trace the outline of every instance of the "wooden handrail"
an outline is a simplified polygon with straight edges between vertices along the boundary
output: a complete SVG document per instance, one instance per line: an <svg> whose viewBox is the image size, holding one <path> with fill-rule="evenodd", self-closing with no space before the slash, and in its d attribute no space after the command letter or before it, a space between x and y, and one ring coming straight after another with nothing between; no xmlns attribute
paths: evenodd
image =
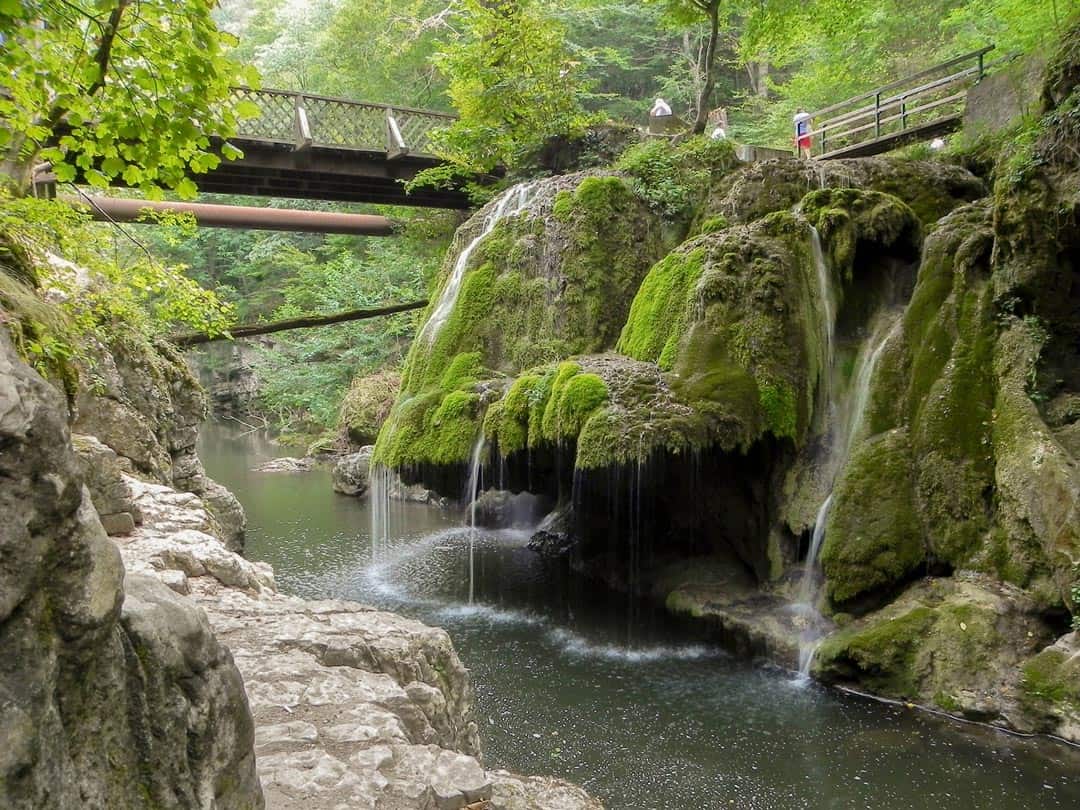
<svg viewBox="0 0 1080 810"><path fill-rule="evenodd" d="M358 101L354 99L316 94L305 92L274 89L254 89L242 86L232 87L233 92L239 92L290 97L302 96L305 98L367 108L409 113L449 119L457 119L456 115L439 111L396 105L392 105L375 102Z"/></svg>
<svg viewBox="0 0 1080 810"><path fill-rule="evenodd" d="M923 119L912 125L923 128L935 122L926 120L925 113L963 100L965 92L954 92L942 97L942 93L957 87L963 87L981 79L987 70L983 57L995 47L991 45L939 64L811 113L817 125L802 136L814 138L821 154L832 154L865 141L864 133L872 130L876 139L898 136L909 129L909 122L921 115ZM974 59L978 64L926 81L930 77ZM951 120L947 114L941 121ZM832 112L832 117L821 118Z"/></svg>
<svg viewBox="0 0 1080 810"><path fill-rule="evenodd" d="M879 87L864 94L855 96L816 111L811 115L817 117L841 108L851 103L875 97L877 94L900 87L909 82L923 78L938 71L984 55L995 48L994 44L963 55L920 72L903 78Z"/></svg>
<svg viewBox="0 0 1080 810"><path fill-rule="evenodd" d="M844 123L901 105L910 99L921 94L953 84L977 72L977 68L970 68L963 71L882 100L880 105L869 105L822 122L819 129L810 132L811 137L828 129Z"/></svg>

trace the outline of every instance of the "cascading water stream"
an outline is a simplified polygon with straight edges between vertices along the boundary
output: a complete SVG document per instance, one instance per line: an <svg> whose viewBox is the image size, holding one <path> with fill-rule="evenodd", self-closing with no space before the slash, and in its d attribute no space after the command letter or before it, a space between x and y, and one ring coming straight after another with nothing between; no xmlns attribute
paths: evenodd
<svg viewBox="0 0 1080 810"><path fill-rule="evenodd" d="M486 216L480 233L459 253L449 277L441 293L435 309L417 336L417 340L426 340L429 345L433 343L439 332L451 314L462 286L470 256L483 239L493 230L500 220L523 212L532 200L535 183L522 183L514 186L504 192L493 202L493 206Z"/></svg>
<svg viewBox="0 0 1080 810"><path fill-rule="evenodd" d="M819 232L813 225L809 226L813 260L818 287L818 297L821 304L820 314L823 346L824 350L821 369L822 391L826 407L831 403L831 390L830 379L835 349L835 320L836 316L833 295L832 275L827 264Z"/></svg>
<svg viewBox="0 0 1080 810"><path fill-rule="evenodd" d="M466 494L469 512L469 533L468 537L469 547L468 561L469 569L469 596L468 601L470 605L474 603L475 589L475 556L476 526L476 507L482 484L482 456L485 444L484 436L482 431L475 442L471 455Z"/></svg>
<svg viewBox="0 0 1080 810"><path fill-rule="evenodd" d="M870 387L875 369L886 346L901 323L899 313L893 312L881 318L859 352L853 385L843 417L833 430L826 467L830 471L829 492L817 514L800 586L797 606L805 617L817 616L814 604L817 590L815 576L816 563L825 539L825 527L833 499L833 487L836 476L847 460L861 430L869 400ZM799 669L800 675L807 675L820 638L809 621L800 639Z"/></svg>
<svg viewBox="0 0 1080 810"><path fill-rule="evenodd" d="M377 563L382 561L386 558L388 551L390 531L389 521L390 505L390 494L393 472L388 468L380 464L372 465L369 478L371 510L371 538L373 562Z"/></svg>

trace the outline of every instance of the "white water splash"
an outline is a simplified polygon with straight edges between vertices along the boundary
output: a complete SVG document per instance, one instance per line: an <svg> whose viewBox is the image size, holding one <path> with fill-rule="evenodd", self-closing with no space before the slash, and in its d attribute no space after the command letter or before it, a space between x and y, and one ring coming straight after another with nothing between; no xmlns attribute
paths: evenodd
<svg viewBox="0 0 1080 810"><path fill-rule="evenodd" d="M480 243L495 227L499 221L507 217L516 215L526 210L533 197L536 183L523 183L512 187L496 198L486 216L481 231L461 252L456 259L450 275L442 290L434 311L417 336L417 340L426 340L429 346L434 342L439 332L450 316L463 283L467 266L472 253Z"/></svg>

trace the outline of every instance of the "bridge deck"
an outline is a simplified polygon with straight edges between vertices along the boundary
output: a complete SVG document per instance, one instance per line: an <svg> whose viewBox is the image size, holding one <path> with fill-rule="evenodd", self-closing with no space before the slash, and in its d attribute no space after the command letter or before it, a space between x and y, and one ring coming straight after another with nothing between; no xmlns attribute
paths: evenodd
<svg viewBox="0 0 1080 810"><path fill-rule="evenodd" d="M817 159L825 160L871 156L891 151L907 144L934 138L956 131L962 126L963 115L958 113L879 137L832 150L824 154L818 155Z"/></svg>
<svg viewBox="0 0 1080 810"><path fill-rule="evenodd" d="M431 138L433 131L452 122L454 117L444 113L287 91L234 88L231 103L235 111L242 114L237 134L229 141L243 152L242 159L222 161L216 169L194 177L201 191L213 193L464 209L470 207L470 200L461 189L424 189L406 195L403 185L422 170L439 165L439 158L433 154Z"/></svg>
<svg viewBox="0 0 1080 810"><path fill-rule="evenodd" d="M910 142L936 137L956 130L960 126L968 88L981 80L986 72L985 55L993 49L992 45L964 55L811 113L812 128L809 134L813 143L813 157L820 159L869 156L889 151Z"/></svg>

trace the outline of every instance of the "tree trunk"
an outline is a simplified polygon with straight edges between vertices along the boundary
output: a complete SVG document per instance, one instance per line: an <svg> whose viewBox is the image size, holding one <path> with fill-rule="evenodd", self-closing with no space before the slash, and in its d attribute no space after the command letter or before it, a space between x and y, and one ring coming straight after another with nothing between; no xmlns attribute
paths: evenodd
<svg viewBox="0 0 1080 810"><path fill-rule="evenodd" d="M417 301L375 309L347 311L324 316L310 316L262 324L256 324L233 327L228 334L211 336L201 333L183 333L171 336L172 342L182 348L223 340L237 339L295 329L313 327L390 315L427 306L428 301Z"/></svg>
<svg viewBox="0 0 1080 810"><path fill-rule="evenodd" d="M710 110L715 82L715 65L719 34L719 20L720 0L712 0L707 11L709 17L710 29L708 42L704 56L701 73L705 78L697 102L697 112L692 131L696 134L700 134L705 131Z"/></svg>
<svg viewBox="0 0 1080 810"><path fill-rule="evenodd" d="M36 151L27 148L27 139L23 133L15 133L9 143L0 154L0 180L6 179L13 193L17 196L24 196L29 192L32 175L33 162L36 156Z"/></svg>

